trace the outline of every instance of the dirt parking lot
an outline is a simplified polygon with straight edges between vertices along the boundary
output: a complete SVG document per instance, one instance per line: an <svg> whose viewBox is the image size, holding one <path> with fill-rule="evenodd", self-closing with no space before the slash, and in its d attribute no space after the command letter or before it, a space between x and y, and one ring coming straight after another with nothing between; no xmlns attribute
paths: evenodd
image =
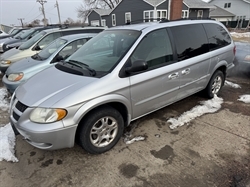
<svg viewBox="0 0 250 187"><path fill-rule="evenodd" d="M37 149L31 146L27 143L19 136L16 137L16 144L15 151L19 162L15 163L4 161L0 162L0 175L1 187L24 187L44 186L59 187L63 186L118 187L128 186L139 187L170 187L174 186L187 187L209 187L213 186L228 187L250 187L250 105L236 100L243 94L250 94L250 77L236 76L227 78L230 81L238 84L242 87L238 89L225 85L220 96L224 99L221 109L217 113L203 115L187 124L172 131L166 121L171 117L177 117L186 111L197 105L201 101L206 99L201 94L197 94L149 115L132 123L130 128L125 129L133 136L143 136L147 138L143 141L136 142L130 145L125 145L123 137L115 147L110 151L100 155L89 155L76 144L74 148L55 151L46 151ZM1 110L0 116L0 124L4 124L8 123L8 113Z"/></svg>

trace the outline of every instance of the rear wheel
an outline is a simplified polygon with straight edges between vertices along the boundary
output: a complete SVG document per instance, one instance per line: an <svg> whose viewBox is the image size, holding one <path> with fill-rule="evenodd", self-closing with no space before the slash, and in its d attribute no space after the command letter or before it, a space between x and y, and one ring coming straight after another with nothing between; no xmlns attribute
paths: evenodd
<svg viewBox="0 0 250 187"><path fill-rule="evenodd" d="M118 111L113 108L109 106L104 106L106 107L101 107L94 110L89 113L82 123L79 129L78 134L78 143L88 152L92 154L99 154L105 152L109 150L118 142L122 135L124 128L124 123L123 119L121 115Z"/></svg>
<svg viewBox="0 0 250 187"><path fill-rule="evenodd" d="M205 90L205 92L208 98L212 98L215 96L213 95L218 95L221 89L224 84L225 78L224 74L219 70L217 70L213 75L210 80Z"/></svg>

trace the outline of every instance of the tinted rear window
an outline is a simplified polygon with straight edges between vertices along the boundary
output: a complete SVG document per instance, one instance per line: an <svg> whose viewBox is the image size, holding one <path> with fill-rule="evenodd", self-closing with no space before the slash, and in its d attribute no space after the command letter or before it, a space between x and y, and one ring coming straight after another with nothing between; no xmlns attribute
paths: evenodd
<svg viewBox="0 0 250 187"><path fill-rule="evenodd" d="M223 47L230 44L231 43L231 39L227 31L221 26L217 24L209 23L205 23L207 24L203 24L207 33L208 38L209 42L210 51Z"/></svg>
<svg viewBox="0 0 250 187"><path fill-rule="evenodd" d="M175 41L178 59L178 61L179 61L191 58L205 53L209 51L207 37L204 29L202 25L203 24L194 24L190 25L186 25L178 26L170 28L172 32Z"/></svg>

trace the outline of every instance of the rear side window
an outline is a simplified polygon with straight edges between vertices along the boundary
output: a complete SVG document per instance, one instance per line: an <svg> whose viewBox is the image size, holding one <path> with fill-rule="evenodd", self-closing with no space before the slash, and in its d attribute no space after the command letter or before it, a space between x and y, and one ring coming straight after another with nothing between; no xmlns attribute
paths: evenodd
<svg viewBox="0 0 250 187"><path fill-rule="evenodd" d="M230 44L231 43L231 39L227 31L221 26L217 24L209 23L205 23L207 24L203 24L207 33L208 38L209 42L210 51L223 47Z"/></svg>
<svg viewBox="0 0 250 187"><path fill-rule="evenodd" d="M202 25L200 24L191 24L193 25L188 25L178 26L170 28L175 41L178 59L178 61L179 61L191 58L208 52L209 50L208 42L206 34L204 29Z"/></svg>

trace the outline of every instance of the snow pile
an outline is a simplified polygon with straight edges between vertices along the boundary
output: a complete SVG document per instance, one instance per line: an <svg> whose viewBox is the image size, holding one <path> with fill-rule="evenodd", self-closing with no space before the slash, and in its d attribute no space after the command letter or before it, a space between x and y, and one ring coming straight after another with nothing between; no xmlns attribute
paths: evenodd
<svg viewBox="0 0 250 187"><path fill-rule="evenodd" d="M230 87L237 88L241 88L241 86L237 84L233 83L229 81L225 81L225 85L232 86Z"/></svg>
<svg viewBox="0 0 250 187"><path fill-rule="evenodd" d="M0 109L5 111L8 110L9 106L9 103L7 99L8 92L7 91L5 88L0 88Z"/></svg>
<svg viewBox="0 0 250 187"><path fill-rule="evenodd" d="M178 128L176 127L182 126L186 123L187 123L194 119L207 113L213 113L217 111L221 108L221 104L223 103L223 99L218 97L215 95L213 99L205 101L200 102L201 105L197 106L196 106L190 110L184 113L179 117L177 119L173 118L170 118L167 122L171 123L170 128L173 129Z"/></svg>
<svg viewBox="0 0 250 187"><path fill-rule="evenodd" d="M250 104L250 95L241 95L239 100L238 98L238 100L248 104L249 102Z"/></svg>
<svg viewBox="0 0 250 187"><path fill-rule="evenodd" d="M3 127L0 127L0 161L6 160L7 161L18 162L18 160L15 156L14 154L15 140L15 135L13 130L9 122L8 124Z"/></svg>
<svg viewBox="0 0 250 187"><path fill-rule="evenodd" d="M229 33L232 34L230 35L236 38L250 37L250 32L240 33L234 32Z"/></svg>

